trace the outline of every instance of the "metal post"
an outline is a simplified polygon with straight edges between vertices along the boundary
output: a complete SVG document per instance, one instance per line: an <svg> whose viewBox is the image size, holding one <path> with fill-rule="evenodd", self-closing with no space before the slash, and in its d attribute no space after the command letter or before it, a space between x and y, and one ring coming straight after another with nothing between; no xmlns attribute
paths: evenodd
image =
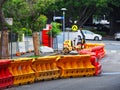
<svg viewBox="0 0 120 90"><path fill-rule="evenodd" d="M65 11L68 9L65 8L60 9L63 11L63 43L65 39Z"/></svg>
<svg viewBox="0 0 120 90"><path fill-rule="evenodd" d="M69 39L69 29L68 31L68 41Z"/></svg>
<svg viewBox="0 0 120 90"><path fill-rule="evenodd" d="M52 43L53 45L52 41L53 43L52 38L52 29L51 31L51 37L50 35L51 41L50 39L51 43L51 48L53 48Z"/></svg>
<svg viewBox="0 0 120 90"><path fill-rule="evenodd" d="M63 43L65 39L65 11L63 11Z"/></svg>
<svg viewBox="0 0 120 90"><path fill-rule="evenodd" d="M11 36L11 60L13 58L12 51L12 45L13 47L12 42L12 25L11 28L11 33L10 38Z"/></svg>

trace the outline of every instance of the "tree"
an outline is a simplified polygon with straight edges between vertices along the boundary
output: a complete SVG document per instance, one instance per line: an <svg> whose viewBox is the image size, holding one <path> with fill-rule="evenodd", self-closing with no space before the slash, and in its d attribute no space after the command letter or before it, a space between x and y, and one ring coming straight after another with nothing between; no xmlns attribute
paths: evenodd
<svg viewBox="0 0 120 90"><path fill-rule="evenodd" d="M33 35L34 49L34 53L35 55L39 55L39 45L40 43L39 44L40 40L38 39L42 39L38 37L38 32L42 31L42 29L46 26L47 18L46 16L42 15L40 15L36 20L34 24L33 23L34 27Z"/></svg>
<svg viewBox="0 0 120 90"><path fill-rule="evenodd" d="M7 2L7 0L1 0L0 3L0 21L1 29L4 29L6 24L3 11L2 12L2 8L5 2Z"/></svg>
<svg viewBox="0 0 120 90"><path fill-rule="evenodd" d="M4 14L2 10L4 3L8 1L6 0L1 0L0 3L0 23L1 29L0 27L1 31L2 29L1 36L0 40L1 38L0 43L0 57L1 59L5 59L9 58L9 54L8 45L8 30L6 26L6 22L4 16Z"/></svg>
<svg viewBox="0 0 120 90"><path fill-rule="evenodd" d="M108 7L112 10L108 11L111 13L109 13L110 23L110 30L109 34L112 35L114 35L114 33L119 32L120 32L120 21L119 23L120 17L120 1L118 0L110 0L108 4Z"/></svg>
<svg viewBox="0 0 120 90"><path fill-rule="evenodd" d="M36 20L34 24L34 31L40 32L39 31L41 30L42 32L43 28L45 28L47 21L47 17L46 16L41 14Z"/></svg>
<svg viewBox="0 0 120 90"><path fill-rule="evenodd" d="M111 15L113 16L112 14L114 13L114 15L119 15L119 12L114 12L112 11L115 11L115 7L117 7L119 10L120 6L120 1L116 0L57 0L54 4L49 7L50 8L52 9L46 11L48 11L49 12L46 12L48 17L48 13L50 17L48 18L52 18L54 13L54 15L62 15L61 11L59 10L63 7L67 8L66 15L66 26L71 26L71 24L74 24L69 21L73 21L77 20L79 22L77 23L79 27L80 26L81 26L85 24L85 23L88 19L94 17L92 18L103 19L104 14L106 17L106 19L110 20L114 17L111 17ZM110 6L115 6L113 7Z"/></svg>
<svg viewBox="0 0 120 90"><path fill-rule="evenodd" d="M22 31L19 29L26 27L29 29L31 29L33 33L33 40L34 41L37 41L36 40L34 36L39 35L37 34L34 35L34 32L42 30L43 27L45 26L47 18L46 19L44 15L44 17L42 16L43 17L39 16L47 9L45 8L49 8L47 7L56 1L54 0L44 0L46 1L42 0L9 0L4 7L4 10L6 17L13 17L14 21L13 30L17 32ZM38 47L39 46L35 46L35 45L39 45L37 44L35 44L37 42L34 42L34 46L34 47ZM34 50L37 51L38 54L39 52L38 48ZM19 19L18 17L19 15Z"/></svg>
<svg viewBox="0 0 120 90"><path fill-rule="evenodd" d="M51 8L51 10L47 10L48 12L47 17L49 13L50 15L50 11L53 16L53 11L57 12L54 14L61 14L60 11L62 7L63 7L67 8L66 15L67 19L66 17L66 22L69 23L71 23L68 21L72 20L73 21L77 20L78 21L78 25L81 26L88 20L90 16L91 16L97 11L98 7L104 7L106 3L106 0L68 0L70 1L63 0L59 0L57 1L52 5L48 8Z"/></svg>
<svg viewBox="0 0 120 90"><path fill-rule="evenodd" d="M33 32L33 36L34 50L35 50L34 53L35 55L39 55L39 45L38 41L39 41L37 32L35 31L43 30L41 29L45 26L47 19L45 16L40 16L39 18L40 13L46 9L53 1L54 3L54 0L45 0L47 1L41 0L29 0L31 1L27 1L30 11L30 14L28 16L28 22L26 22L30 24L29 25Z"/></svg>

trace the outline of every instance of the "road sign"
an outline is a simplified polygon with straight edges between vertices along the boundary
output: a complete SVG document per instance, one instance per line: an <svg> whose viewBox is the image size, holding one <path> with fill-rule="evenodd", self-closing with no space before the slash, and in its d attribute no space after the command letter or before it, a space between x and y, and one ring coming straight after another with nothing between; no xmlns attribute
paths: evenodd
<svg viewBox="0 0 120 90"><path fill-rule="evenodd" d="M62 16L56 16L58 17L54 16L53 19L54 21L58 19L64 19L64 17Z"/></svg>
<svg viewBox="0 0 120 90"><path fill-rule="evenodd" d="M73 25L72 28L73 31L77 31L78 30L78 26L77 25Z"/></svg>
<svg viewBox="0 0 120 90"><path fill-rule="evenodd" d="M5 20L9 25L13 25L13 18L5 18Z"/></svg>

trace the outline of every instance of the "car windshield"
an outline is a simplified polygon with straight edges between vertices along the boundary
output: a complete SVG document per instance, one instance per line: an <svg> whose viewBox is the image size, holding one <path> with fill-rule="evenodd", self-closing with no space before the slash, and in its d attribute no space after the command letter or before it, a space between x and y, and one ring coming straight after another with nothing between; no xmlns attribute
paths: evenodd
<svg viewBox="0 0 120 90"><path fill-rule="evenodd" d="M95 34L93 32L85 30L83 30L83 33L86 34Z"/></svg>

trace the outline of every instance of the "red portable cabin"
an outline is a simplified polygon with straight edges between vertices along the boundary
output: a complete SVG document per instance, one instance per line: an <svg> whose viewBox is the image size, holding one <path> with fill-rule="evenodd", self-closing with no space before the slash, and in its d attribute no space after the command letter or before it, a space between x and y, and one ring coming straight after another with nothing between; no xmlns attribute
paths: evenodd
<svg viewBox="0 0 120 90"><path fill-rule="evenodd" d="M50 29L51 31L52 26L48 24L47 26L46 24L46 28L43 29L42 34L42 45L44 46L53 47L53 38L47 34Z"/></svg>

